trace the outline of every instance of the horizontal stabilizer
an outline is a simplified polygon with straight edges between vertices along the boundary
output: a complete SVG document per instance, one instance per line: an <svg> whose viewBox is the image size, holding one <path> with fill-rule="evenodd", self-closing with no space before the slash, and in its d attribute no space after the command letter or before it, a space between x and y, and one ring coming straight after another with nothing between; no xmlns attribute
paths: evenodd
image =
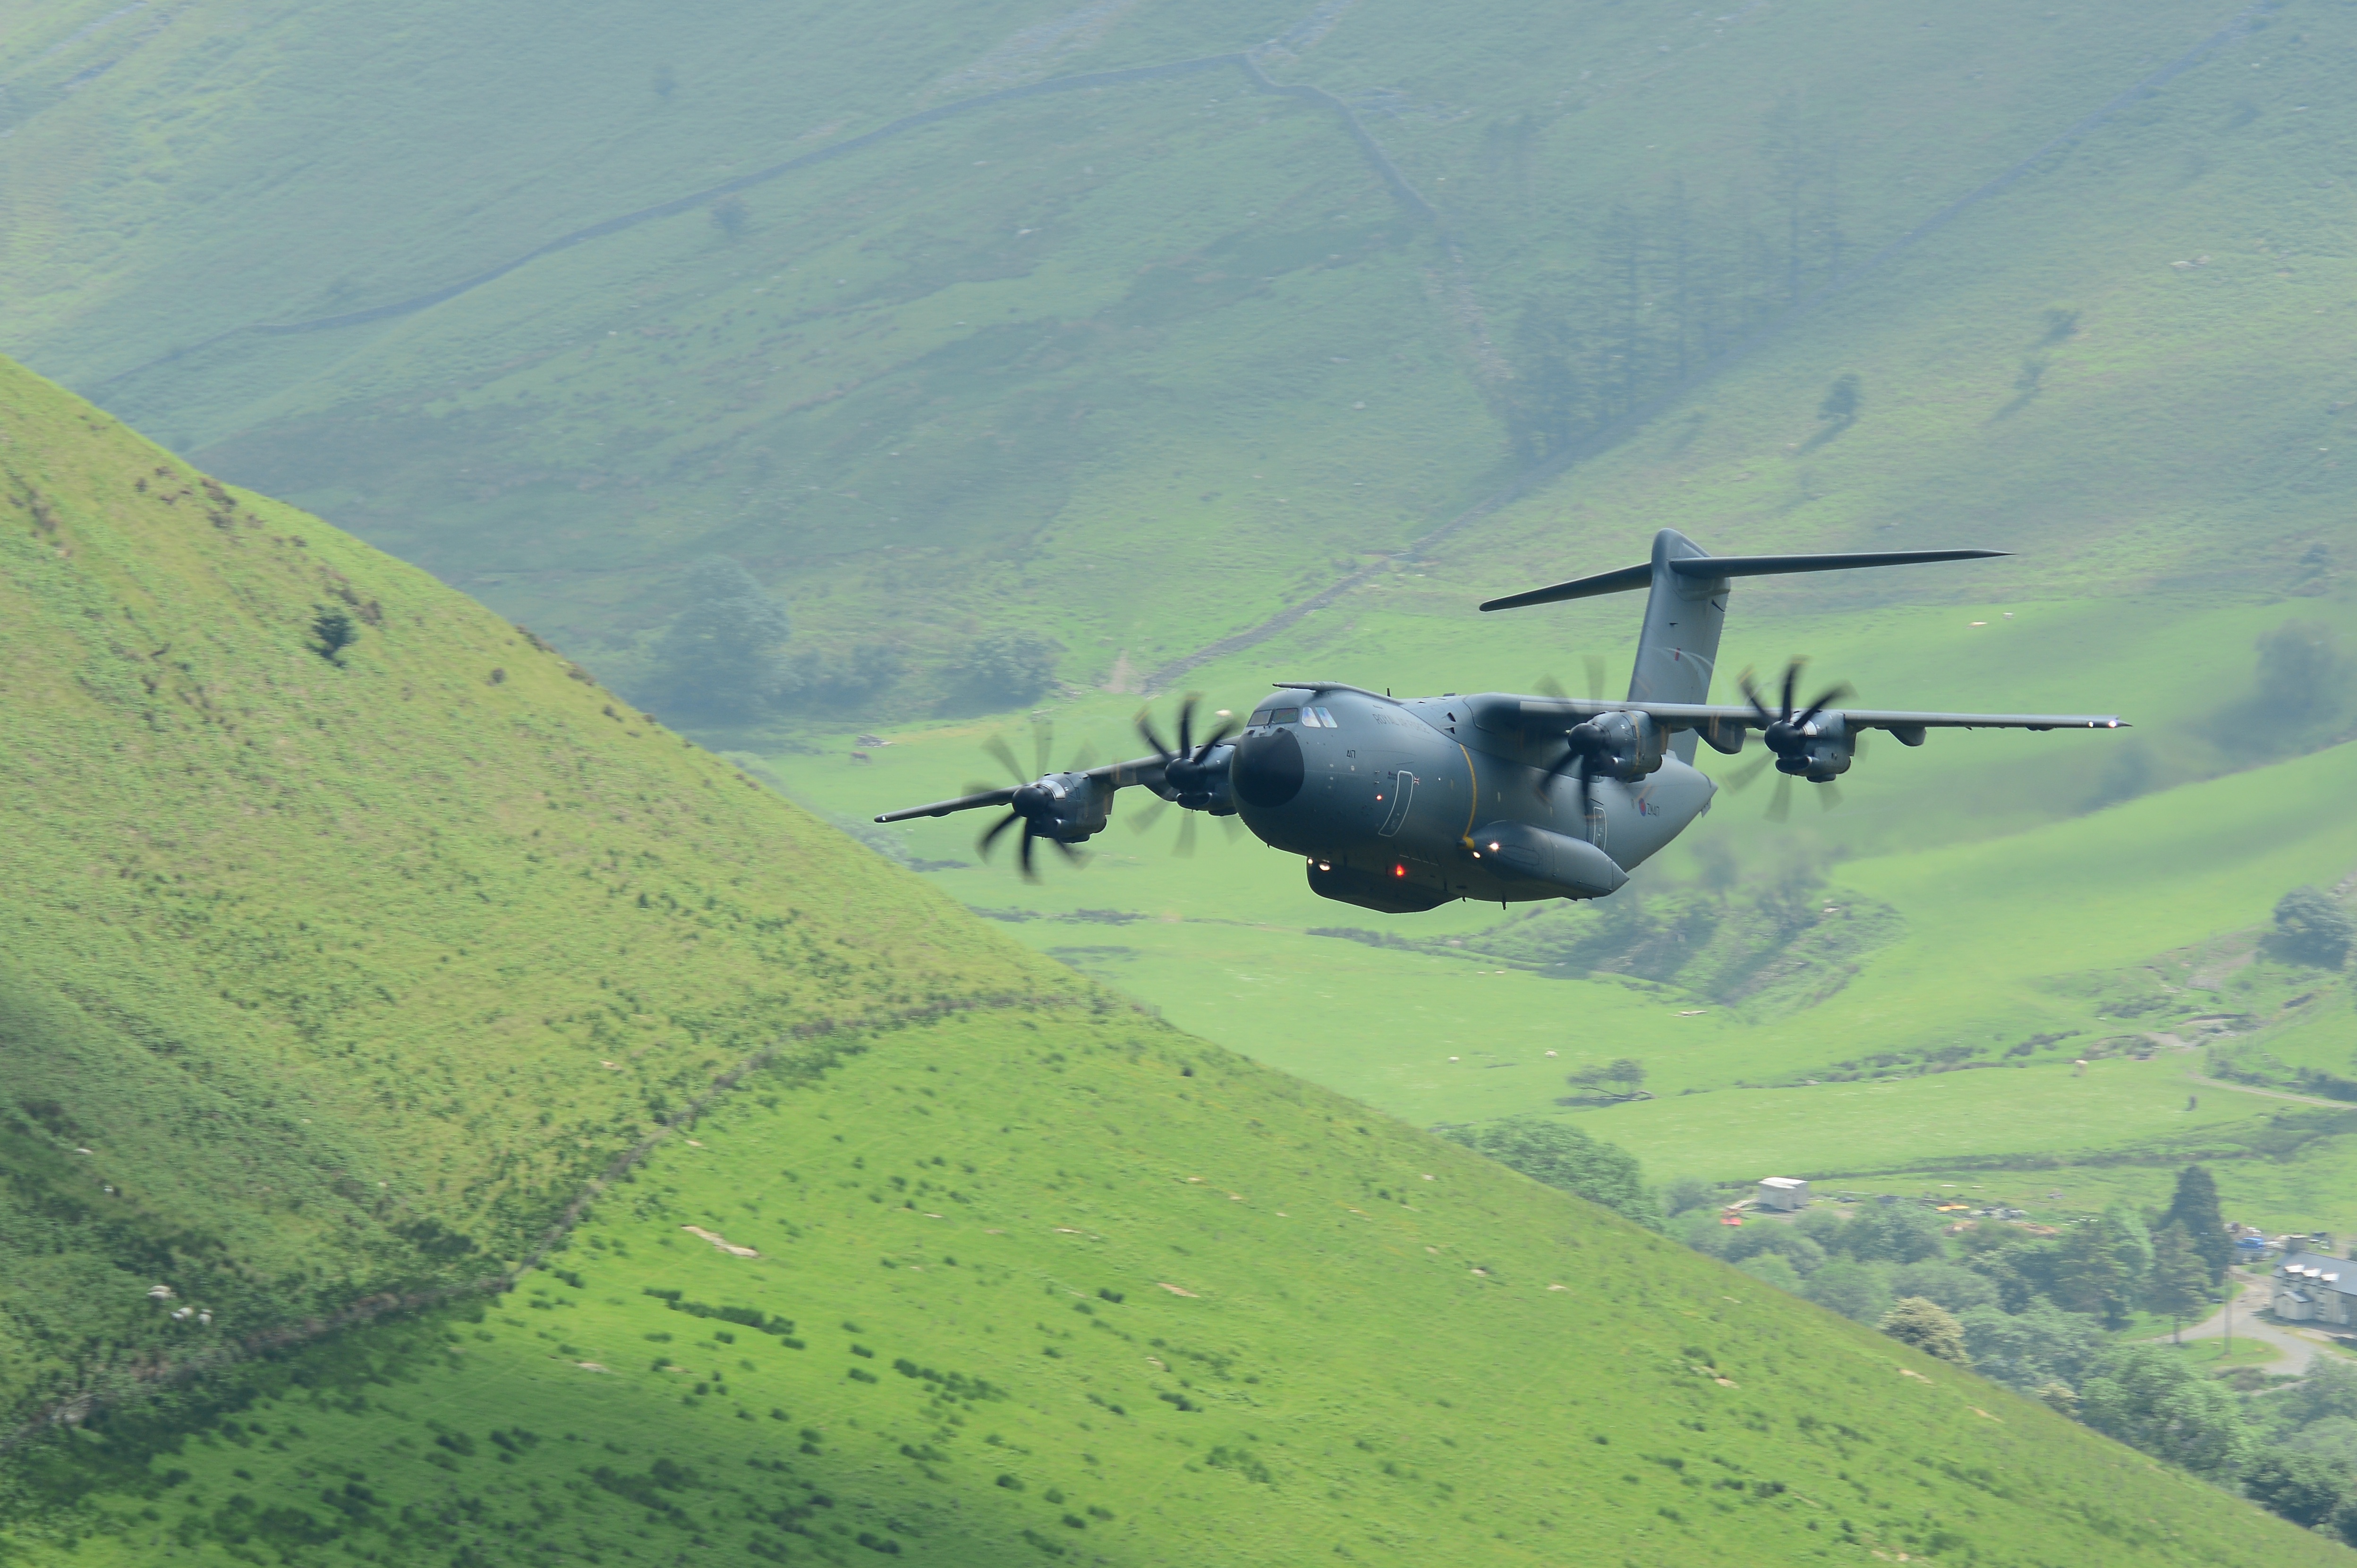
<svg viewBox="0 0 2357 1568"><path fill-rule="evenodd" d="M1716 557L1701 555L1669 559L1667 566L1679 575L1697 580L1715 581L1741 577L1999 557L2010 553L1985 550L1932 551ZM1479 608L1489 611L1575 599L1647 587L1653 580L1650 563L1483 602Z"/></svg>

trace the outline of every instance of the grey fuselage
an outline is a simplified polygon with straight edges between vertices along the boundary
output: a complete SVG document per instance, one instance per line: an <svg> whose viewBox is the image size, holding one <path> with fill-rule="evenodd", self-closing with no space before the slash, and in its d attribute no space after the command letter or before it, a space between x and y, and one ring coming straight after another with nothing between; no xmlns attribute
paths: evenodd
<svg viewBox="0 0 2357 1568"><path fill-rule="evenodd" d="M1459 898L1506 902L1603 896L1708 809L1716 786L1673 754L1634 783L1597 776L1589 785L1590 813L1583 820L1576 778L1549 772L1564 757L1563 725L1526 728L1523 698L1494 694L1394 700L1345 689L1288 691L1260 704L1234 745L1228 776L1239 816L1261 841L1306 859L1313 889L1328 897L1397 913L1422 909Z"/></svg>

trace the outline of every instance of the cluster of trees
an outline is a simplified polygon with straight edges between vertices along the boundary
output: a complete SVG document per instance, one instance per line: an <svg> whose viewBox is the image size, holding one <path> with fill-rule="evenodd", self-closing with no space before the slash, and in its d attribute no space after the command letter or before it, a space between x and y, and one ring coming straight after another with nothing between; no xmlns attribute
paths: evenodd
<svg viewBox="0 0 2357 1568"><path fill-rule="evenodd" d="M2212 1174L2199 1165L2180 1171L2169 1208L2150 1216L2121 1205L2051 1236L1989 1222L1949 1229L1933 1211L1911 1203L1874 1203L1847 1219L1828 1208L1809 1208L1791 1223L1720 1224L1717 1192L1698 1181L1674 1184L1663 1194L1674 1234L1759 1278L2018 1390L2116 1438L2247 1495L2288 1519L2357 1537L2357 1366L2329 1362L2292 1391L2255 1400L2204 1374L2169 1346L2116 1343L2139 1308L2181 1324L2207 1313L2233 1256Z"/></svg>
<svg viewBox="0 0 2357 1568"><path fill-rule="evenodd" d="M1620 1058L1603 1064L1586 1065L1566 1075L1566 1082L1576 1092L1558 1102L1571 1104L1620 1100L1638 1096L1649 1074L1642 1063L1632 1058Z"/></svg>
<svg viewBox="0 0 2357 1568"><path fill-rule="evenodd" d="M1511 341L1512 374L1502 409L1515 447L1527 461L1542 461L1679 383L1842 274L1846 247L1837 145L1810 124L1800 98L1790 94L1773 109L1755 143L1763 166L1735 180L1721 202L1698 201L1679 180L1650 204L1615 203L1594 227L1595 251L1586 263L1540 278L1524 299ZM1820 414L1831 436L1849 427L1861 406L1855 376L1838 381Z"/></svg>
<svg viewBox="0 0 2357 1568"><path fill-rule="evenodd" d="M892 695L912 671L903 638L888 636L823 644L794 639L789 613L740 563L723 555L697 561L685 576L685 603L654 643L650 670L632 694L641 704L683 723L737 726L789 713L844 713L872 706ZM1014 631L983 635L942 667L928 671L942 706L959 712L984 712L1023 705L1045 693L1052 683L1060 644L1032 633Z"/></svg>
<svg viewBox="0 0 2357 1568"><path fill-rule="evenodd" d="M2310 886L2292 889L2279 899L2273 912L2274 927L2270 944L2277 954L2290 961L2331 970L2344 968L2352 946L2357 944L2357 926L2345 906L2327 892Z"/></svg>
<svg viewBox="0 0 2357 1568"><path fill-rule="evenodd" d="M1684 1240L1768 1282L1863 1322L1878 1323L1900 1298L1924 1298L1960 1318L1969 1341L1976 1337L1994 1348L2021 1329L2005 1320L2029 1317L2057 1327L2047 1309L2086 1323L2097 1337L2126 1326L2139 1308L2181 1322L2204 1315L2232 1255L2211 1174L2198 1165L2181 1172L2170 1208L2148 1219L2122 1205L2050 1238L2001 1224L1965 1227L1952 1240L1937 1214L1918 1205L1878 1202L1847 1220L1827 1207L1807 1209L1792 1223L1725 1227L1700 1203L1701 1184L1682 1184L1664 1194ZM2029 1381L1999 1377L2034 1392L2047 1378ZM2064 1340L2080 1343L2078 1327L2062 1325ZM2021 1358L2000 1354L1996 1362L2011 1366Z"/></svg>
<svg viewBox="0 0 2357 1568"><path fill-rule="evenodd" d="M2199 1165L2180 1172L2169 1208L2148 1217L2121 1206L2051 1237L2005 1225L1970 1224L1952 1234L1932 1211L1908 1204L1872 1204L1847 1219L1828 1208L1807 1209L1792 1223L1721 1224L1718 1190L1701 1181L1674 1182L1655 1197L1629 1154L1563 1122L1528 1116L1438 1132L1536 1180L1577 1195L1730 1262L1749 1273L2019 1391L2107 1434L2248 1497L2290 1520L2357 1542L2357 1363L2321 1360L2301 1382L2255 1397L2205 1374L2172 1347L2114 1339L2139 1305L2179 1322L2205 1312L2233 1257L2212 1175Z"/></svg>
<svg viewBox="0 0 2357 1568"><path fill-rule="evenodd" d="M1562 1122L1536 1117L1516 1117L1469 1127L1436 1128L1440 1134L1540 1182L1579 1196L1658 1232L1665 1229L1663 1215L1635 1159L1621 1149Z"/></svg>
<svg viewBox="0 0 2357 1568"><path fill-rule="evenodd" d="M1795 865L1749 881L1723 864L1707 867L1702 886L1627 898L1630 889L1609 900L1560 908L1544 906L1481 933L1480 949L1500 958L1564 972L1626 974L1677 987L1713 1003L1770 1011L1811 1004L1842 987L1864 954L1900 936L1905 925L1894 908L1850 893L1829 899L1821 875L1813 867Z"/></svg>

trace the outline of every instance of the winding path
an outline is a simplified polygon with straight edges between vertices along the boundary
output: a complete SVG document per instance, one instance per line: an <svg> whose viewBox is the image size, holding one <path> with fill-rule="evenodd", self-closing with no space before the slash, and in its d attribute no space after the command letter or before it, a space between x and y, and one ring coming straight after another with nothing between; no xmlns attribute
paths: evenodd
<svg viewBox="0 0 2357 1568"><path fill-rule="evenodd" d="M796 171L834 160L928 124L1028 98L1235 68L1257 91L1300 100L1336 113L1401 207L1434 226L1455 249L1439 212L1410 182L1343 102L1314 85L1280 83L1269 78L1250 52L1235 52L1160 64L1073 75L998 91L912 113L862 134L705 188L573 231L488 269L425 293L352 312L284 323L258 323L234 328L126 369L95 384L100 391L154 367L241 336L286 336L332 330L415 314L487 285L544 257L686 211Z"/></svg>

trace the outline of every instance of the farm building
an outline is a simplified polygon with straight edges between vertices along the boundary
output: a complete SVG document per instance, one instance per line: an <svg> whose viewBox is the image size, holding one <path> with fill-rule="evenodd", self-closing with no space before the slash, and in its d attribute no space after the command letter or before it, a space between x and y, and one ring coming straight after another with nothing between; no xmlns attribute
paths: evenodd
<svg viewBox="0 0 2357 1568"><path fill-rule="evenodd" d="M1810 1201L1809 1184L1805 1179L1770 1176L1758 1183L1758 1201L1762 1208L1784 1211L1792 1211L1805 1208Z"/></svg>
<svg viewBox="0 0 2357 1568"><path fill-rule="evenodd" d="M2271 1306L2276 1316L2288 1321L2307 1321L2347 1326L2357 1324L2357 1262L2302 1251L2286 1258L2276 1270Z"/></svg>

